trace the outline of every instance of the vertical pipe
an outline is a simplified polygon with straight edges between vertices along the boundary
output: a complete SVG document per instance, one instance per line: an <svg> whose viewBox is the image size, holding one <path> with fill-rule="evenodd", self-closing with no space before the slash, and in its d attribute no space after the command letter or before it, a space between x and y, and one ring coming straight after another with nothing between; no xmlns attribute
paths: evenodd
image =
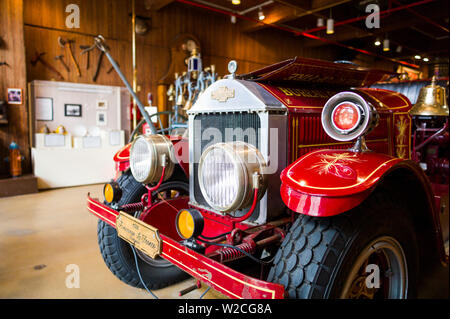
<svg viewBox="0 0 450 319"><path fill-rule="evenodd" d="M135 29L136 31L136 24L135 26L136 21L135 4L135 0L132 0L132 67L133 71L132 86L134 92L136 92L137 86L137 79L136 58L136 34ZM133 129L135 129L137 125L137 116L136 103L136 99L133 98L133 107L132 111L133 125L132 124Z"/></svg>

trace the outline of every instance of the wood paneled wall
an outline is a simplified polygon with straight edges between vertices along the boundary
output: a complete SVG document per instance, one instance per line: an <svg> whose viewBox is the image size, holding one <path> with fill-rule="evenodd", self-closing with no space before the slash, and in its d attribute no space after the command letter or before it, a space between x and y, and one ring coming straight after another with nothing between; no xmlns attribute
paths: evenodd
<svg viewBox="0 0 450 319"><path fill-rule="evenodd" d="M333 59L333 53L322 49L317 50L303 49L299 38L283 32L269 29L253 34L240 33L239 23L232 25L229 17L210 13L204 10L176 3L171 4L159 11L153 12L145 10L143 0L136 0L137 14L150 18L151 30L144 36L137 36L137 54L138 84L141 88L140 97L144 98L150 90L156 97L156 86L159 79L165 75L170 63L170 45L176 36L183 33L191 33L200 40L204 65L215 64L219 75L227 74L226 67L229 60L236 59L239 63L239 71L243 73L265 65L298 55L329 59ZM24 15L26 52L27 58L28 81L36 79L51 80L55 76L41 65L31 66L29 61L36 52L46 52L44 58L56 66L68 81L74 82L91 83L99 53L98 50L91 52L91 67L87 72L84 68L86 57L80 55L79 45L93 43L92 35L102 34L111 48L112 54L117 60L130 82L132 77L131 60L131 1L83 0L25 0ZM74 50L81 67L82 77L77 76L66 51L57 44L58 35L75 40ZM80 10L80 29L68 29L65 25L65 6L71 3L79 4ZM108 85L123 85L114 71L106 75L106 71L110 66L109 61L104 58L102 70L96 83ZM71 68L69 75L54 57L62 53L66 62Z"/></svg>
<svg viewBox="0 0 450 319"><path fill-rule="evenodd" d="M5 31L16 51L8 52L15 67L10 69L8 74L13 74L12 83L2 83L2 87L13 84L25 88L25 81L56 79L55 75L41 64L33 66L30 62L35 54L45 52L43 58L57 68L63 75L66 81L82 83L94 83L92 79L100 52L96 49L90 53L90 70L85 69L86 55L81 56L79 45L93 44L93 36L100 34L105 37L113 55L131 84L132 77L131 24L131 1L121 0L0 0L2 4L14 5L15 9L1 10L2 26L9 22L15 24ZM231 24L229 17L178 3L173 3L158 11L149 11L145 9L144 0L136 0L137 14L149 18L150 31L144 36L137 36L137 74L140 99L145 100L148 92L152 92L155 98L159 80L166 74L170 64L170 47L177 35L188 33L197 37L200 41L204 67L214 63L220 76L226 74L228 60L235 59L239 64L238 73L245 73L272 63L296 56L301 56L332 60L336 58L336 52L333 47L305 48L302 45L303 40L288 33L270 28L253 33L244 33L240 31L240 21L236 24ZM110 67L109 61L104 57L101 71L96 84L124 86L114 71L109 74L105 73ZM82 76L78 78L67 51L59 46L57 40L59 36L75 40L73 47L75 55L81 69ZM68 14L65 12L66 6L73 3L80 7L80 29L68 29L64 23ZM19 138L24 141L28 139L25 105L20 108L20 130L12 131ZM64 60L71 70L68 74L61 64L53 58L64 53ZM22 1L23 1L23 22L24 44L22 38ZM2 151L7 142L3 136L2 141ZM25 55L22 51L25 43ZM12 122L17 122L13 115Z"/></svg>
<svg viewBox="0 0 450 319"><path fill-rule="evenodd" d="M8 124L0 125L0 177L7 177L9 170L9 164L3 160L10 154L8 148L10 143L14 141L19 145L22 154L25 158L22 167L24 172L27 173L31 171L28 124L28 116L26 98L26 80L25 57L23 31L23 0L0 0L0 61L8 63L0 68L0 99L7 101L7 88L18 88L22 89L23 101L22 105L7 105Z"/></svg>

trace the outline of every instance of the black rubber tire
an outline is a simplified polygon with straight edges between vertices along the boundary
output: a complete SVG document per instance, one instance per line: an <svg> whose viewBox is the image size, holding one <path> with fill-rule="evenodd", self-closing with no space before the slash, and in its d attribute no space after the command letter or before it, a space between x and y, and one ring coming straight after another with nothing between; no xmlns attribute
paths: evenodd
<svg viewBox="0 0 450 319"><path fill-rule="evenodd" d="M284 284L290 298L311 299L339 298L345 281L354 262L364 248L373 240L383 235L392 237L400 243L406 257L408 276L408 283L407 298L415 298L418 273L418 248L413 226L411 219L404 207L392 198L385 192L377 192L372 194L363 204L341 215L332 217L312 217L304 215L300 215L293 224L275 256L273 265L268 276L268 281Z"/></svg>
<svg viewBox="0 0 450 319"><path fill-rule="evenodd" d="M115 276L128 285L139 288L144 288L137 273L134 256L130 245L125 241L118 237L116 229L103 221L99 219L97 230L98 242L101 254L106 265ZM169 286L187 278L188 274L184 272L172 264L162 259L158 262L150 264L140 258L137 250L136 250L139 269L143 280L149 289L159 289ZM117 181L122 189L122 196L118 204L121 205L138 202L146 190L142 185L134 179L130 172L126 172L119 177ZM165 186L170 187L189 188L185 180L179 181L168 180L162 184L161 188Z"/></svg>

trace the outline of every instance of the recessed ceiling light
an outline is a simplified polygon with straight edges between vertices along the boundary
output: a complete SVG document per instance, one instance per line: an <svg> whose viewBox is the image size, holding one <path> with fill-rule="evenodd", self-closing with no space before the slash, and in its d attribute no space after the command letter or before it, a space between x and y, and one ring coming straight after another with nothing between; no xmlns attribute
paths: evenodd
<svg viewBox="0 0 450 319"><path fill-rule="evenodd" d="M231 1L233 5L240 5L241 1L239 0L233 0Z"/></svg>
<svg viewBox="0 0 450 319"><path fill-rule="evenodd" d="M421 58L421 56L419 55L415 55L414 58L418 60L422 59Z"/></svg>
<svg viewBox="0 0 450 319"><path fill-rule="evenodd" d="M423 59L424 62L429 62L429 58L426 57L424 58Z"/></svg>
<svg viewBox="0 0 450 319"><path fill-rule="evenodd" d="M381 44L381 42L379 38L376 38L375 42L374 43L375 46L380 46Z"/></svg>

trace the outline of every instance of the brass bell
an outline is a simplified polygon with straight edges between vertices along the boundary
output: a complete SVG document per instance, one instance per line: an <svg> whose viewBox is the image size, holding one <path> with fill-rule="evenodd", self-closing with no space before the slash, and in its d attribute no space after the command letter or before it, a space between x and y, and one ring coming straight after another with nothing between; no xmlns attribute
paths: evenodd
<svg viewBox="0 0 450 319"><path fill-rule="evenodd" d="M433 76L431 85L426 86L421 88L418 99L416 103L409 112L411 116L449 116L449 109L448 107L446 93L444 88L436 84L436 80L434 76Z"/></svg>

